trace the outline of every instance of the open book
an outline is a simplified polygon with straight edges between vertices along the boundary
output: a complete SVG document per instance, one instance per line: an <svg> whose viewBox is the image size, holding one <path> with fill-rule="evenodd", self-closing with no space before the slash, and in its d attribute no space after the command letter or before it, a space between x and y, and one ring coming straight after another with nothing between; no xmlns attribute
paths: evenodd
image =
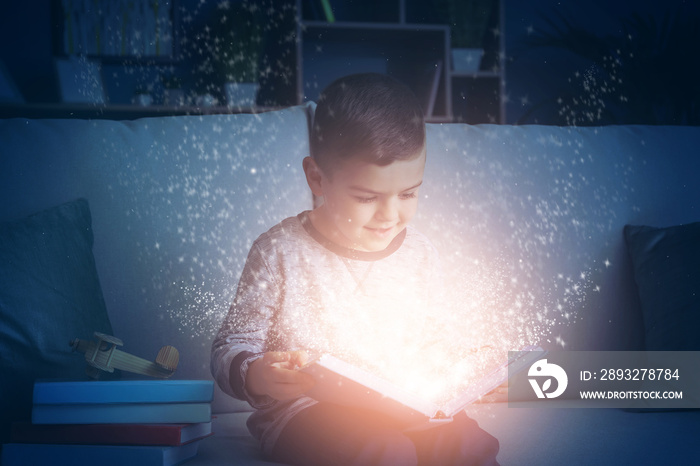
<svg viewBox="0 0 700 466"><path fill-rule="evenodd" d="M424 399L382 378L335 357L325 354L312 360L300 369L314 377L316 384L305 394L316 400L348 406L355 406L385 413L406 423L408 430L428 428L446 422L450 422L454 416L466 407L503 384L508 378L525 369L544 356L545 352L539 347L529 346L524 348L513 357L468 386L463 392L442 405Z"/></svg>

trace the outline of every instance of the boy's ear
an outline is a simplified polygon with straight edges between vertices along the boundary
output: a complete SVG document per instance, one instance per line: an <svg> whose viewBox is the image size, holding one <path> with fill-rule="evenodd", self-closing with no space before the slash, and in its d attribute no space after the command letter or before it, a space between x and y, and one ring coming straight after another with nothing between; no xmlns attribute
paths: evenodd
<svg viewBox="0 0 700 466"><path fill-rule="evenodd" d="M323 196L322 181L322 173L320 168L312 157L308 156L303 159L303 169L305 173L308 184L312 192L316 196Z"/></svg>

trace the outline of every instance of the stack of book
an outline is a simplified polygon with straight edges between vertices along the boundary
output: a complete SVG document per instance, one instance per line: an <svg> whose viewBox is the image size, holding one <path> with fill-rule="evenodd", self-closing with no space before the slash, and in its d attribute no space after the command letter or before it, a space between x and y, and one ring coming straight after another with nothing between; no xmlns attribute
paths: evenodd
<svg viewBox="0 0 700 466"><path fill-rule="evenodd" d="M212 434L211 425L211 403L213 396L213 382L202 380L131 380L109 381L46 381L35 382L33 395L32 422L13 424L12 442L2 447L2 466L35 464L72 465L96 462L102 465L170 465L180 463L196 455L200 440Z"/></svg>

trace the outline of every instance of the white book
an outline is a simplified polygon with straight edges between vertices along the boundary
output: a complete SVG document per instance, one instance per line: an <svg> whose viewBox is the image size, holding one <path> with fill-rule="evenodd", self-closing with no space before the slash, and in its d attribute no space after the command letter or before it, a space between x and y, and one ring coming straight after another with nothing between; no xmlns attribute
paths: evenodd
<svg viewBox="0 0 700 466"><path fill-rule="evenodd" d="M478 380L468 386L462 393L441 405L423 398L396 385L391 382L328 354L324 354L305 365L300 370L313 376L316 382L314 387L305 394L317 400L348 406L359 407L385 413L404 422L410 427L406 430L427 428L449 421L459 412L503 384L511 376L525 369L541 358L546 353L539 347L525 347L514 357L494 369Z"/></svg>

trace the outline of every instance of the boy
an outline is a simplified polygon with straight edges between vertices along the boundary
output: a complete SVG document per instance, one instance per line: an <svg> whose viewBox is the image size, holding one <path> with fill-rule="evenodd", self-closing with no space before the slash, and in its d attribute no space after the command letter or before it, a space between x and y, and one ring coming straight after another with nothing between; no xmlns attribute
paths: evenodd
<svg viewBox="0 0 700 466"><path fill-rule="evenodd" d="M410 435L394 420L372 412L317 402L303 395L315 383L309 375L295 370L307 361L307 351L326 352L354 361L377 361L376 369L399 377L428 357L420 348L431 336L424 328L431 323L442 284L436 251L427 239L407 225L415 213L426 159L425 128L422 110L410 90L392 78L377 74L359 74L338 79L321 93L310 133L311 156L302 161L310 191L323 200L320 206L283 221L259 237L250 250L233 304L212 346L212 371L220 387L228 394L248 402L257 410L249 417L248 428L271 460L295 464L494 464L499 443L462 412L452 423Z"/></svg>

